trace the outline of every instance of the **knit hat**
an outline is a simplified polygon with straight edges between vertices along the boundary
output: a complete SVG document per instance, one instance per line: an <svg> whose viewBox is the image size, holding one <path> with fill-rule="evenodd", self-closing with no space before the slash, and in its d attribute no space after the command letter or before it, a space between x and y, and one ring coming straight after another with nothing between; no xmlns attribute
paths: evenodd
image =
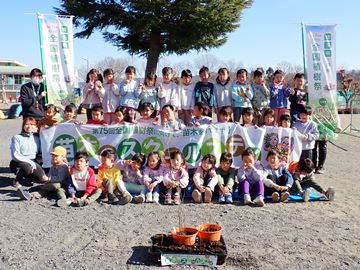
<svg viewBox="0 0 360 270"><path fill-rule="evenodd" d="M60 146L56 146L51 153L53 155L62 156L66 157L67 153L67 151L64 147Z"/></svg>

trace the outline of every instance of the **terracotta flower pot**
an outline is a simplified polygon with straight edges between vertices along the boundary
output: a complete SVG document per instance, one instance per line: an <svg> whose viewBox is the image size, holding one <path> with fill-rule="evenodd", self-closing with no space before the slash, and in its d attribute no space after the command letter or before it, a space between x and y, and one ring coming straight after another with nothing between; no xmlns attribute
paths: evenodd
<svg viewBox="0 0 360 270"><path fill-rule="evenodd" d="M201 240L205 242L220 241L221 235L223 228L223 227L217 224L202 224L198 226L199 233L198 231L198 236Z"/></svg>
<svg viewBox="0 0 360 270"><path fill-rule="evenodd" d="M181 245L185 245L190 246L195 244L196 237L198 233L198 231L196 228L190 227L181 227L179 228L174 228L176 229L172 232L172 236L175 243Z"/></svg>

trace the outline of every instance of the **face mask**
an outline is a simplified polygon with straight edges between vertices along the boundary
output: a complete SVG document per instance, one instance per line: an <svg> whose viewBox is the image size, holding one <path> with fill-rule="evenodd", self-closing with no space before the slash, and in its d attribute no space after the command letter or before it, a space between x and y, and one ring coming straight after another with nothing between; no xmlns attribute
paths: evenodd
<svg viewBox="0 0 360 270"><path fill-rule="evenodd" d="M39 85L41 82L42 81L40 77L36 76L34 77L32 77L31 80L34 85Z"/></svg>

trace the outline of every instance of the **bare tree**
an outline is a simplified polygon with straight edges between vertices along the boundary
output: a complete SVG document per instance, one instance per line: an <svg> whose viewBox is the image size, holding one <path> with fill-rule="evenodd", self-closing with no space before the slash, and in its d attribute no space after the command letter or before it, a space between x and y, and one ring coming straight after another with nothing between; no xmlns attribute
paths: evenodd
<svg viewBox="0 0 360 270"><path fill-rule="evenodd" d="M119 58L107 57L103 59L96 63L96 67L102 74L105 69L110 68L114 70L114 76L116 82L120 81L125 70L128 65L129 62L128 59Z"/></svg>
<svg viewBox="0 0 360 270"><path fill-rule="evenodd" d="M197 72L202 66L204 66L208 67L210 72L213 73L217 73L217 72L219 68L222 64L220 60L215 56L210 54L205 54L201 56L200 56L194 60L194 66L196 69Z"/></svg>
<svg viewBox="0 0 360 270"><path fill-rule="evenodd" d="M346 108L350 108L350 103L355 97L360 95L360 81L356 80L343 69L341 69L338 73L338 85L340 90L339 91L340 95L344 97L346 104Z"/></svg>

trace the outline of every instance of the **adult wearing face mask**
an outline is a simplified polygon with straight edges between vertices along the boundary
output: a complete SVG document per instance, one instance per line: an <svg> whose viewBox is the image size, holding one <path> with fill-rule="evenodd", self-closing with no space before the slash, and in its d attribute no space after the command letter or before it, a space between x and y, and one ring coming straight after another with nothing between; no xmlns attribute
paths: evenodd
<svg viewBox="0 0 360 270"><path fill-rule="evenodd" d="M30 73L31 82L22 85L20 92L20 96L22 109L23 120L27 117L34 117L38 121L43 118L44 114L45 100L46 93L44 88L44 84L42 82L42 71L37 68L33 68Z"/></svg>

